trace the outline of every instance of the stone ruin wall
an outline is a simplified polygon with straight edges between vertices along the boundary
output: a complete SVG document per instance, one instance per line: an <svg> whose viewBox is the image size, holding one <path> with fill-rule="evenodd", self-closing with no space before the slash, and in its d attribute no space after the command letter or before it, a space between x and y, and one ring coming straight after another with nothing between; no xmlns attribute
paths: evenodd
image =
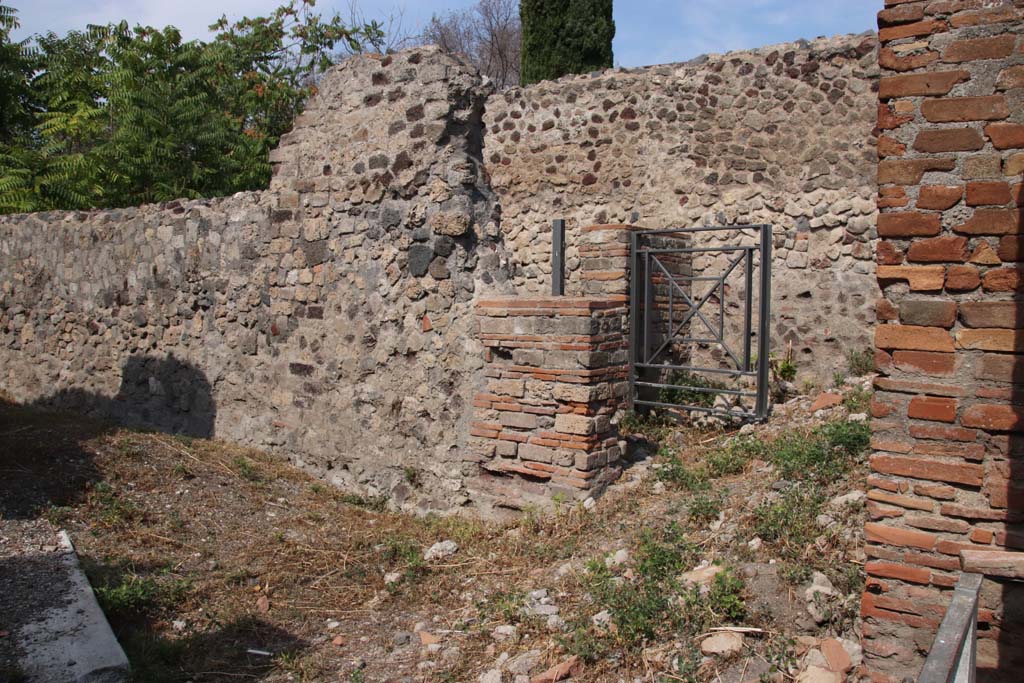
<svg viewBox="0 0 1024 683"><path fill-rule="evenodd" d="M874 275L876 137L874 132L878 67L875 36L868 34L781 45L714 56L689 63L620 70L567 78L492 95L486 104L484 162L502 209L502 232L516 266L513 280L520 292L549 293L551 220L567 219L566 294L586 293L578 248L581 229L592 224L633 223L649 228L770 223L774 229L772 346L778 351L791 342L802 377L829 382L835 369L845 369L847 350L868 348L878 290ZM694 260L694 275L721 272L724 256ZM732 278L731 321L739 325L743 278ZM756 231L749 231L738 240L753 245Z"/></svg>
<svg viewBox="0 0 1024 683"><path fill-rule="evenodd" d="M474 403L493 369L478 333L481 299L546 293L551 217L568 217L568 294L624 293L621 281L584 288L585 273L603 268L602 246L584 244L584 225L629 221L635 211L645 227L713 222L770 222L776 226L775 348L789 341L806 354L803 368L823 376L868 339L876 288L873 275L875 41L871 36L852 36L715 57L703 63L611 71L496 94L461 63L430 48L350 59L334 70L271 158L275 173L268 191L115 210L0 217L0 389L20 401L74 407L134 424L229 440L275 451L340 486L389 497L397 506L447 510L464 504L516 504L514 498L490 495L473 431ZM607 412L607 406L585 401L558 404L558 410Z"/></svg>
<svg viewBox="0 0 1024 683"><path fill-rule="evenodd" d="M478 469L463 458L483 348L476 336L472 302L481 295L506 293L507 271L498 233L495 206L479 165L479 123L487 90L463 66L431 49L348 60L323 81L320 92L271 156L275 173L269 190L213 200L182 201L129 209L11 216L0 221L0 388L19 401L78 408L134 424L233 441L280 452L339 486L387 496L398 505L444 510L469 501L465 484Z"/></svg>

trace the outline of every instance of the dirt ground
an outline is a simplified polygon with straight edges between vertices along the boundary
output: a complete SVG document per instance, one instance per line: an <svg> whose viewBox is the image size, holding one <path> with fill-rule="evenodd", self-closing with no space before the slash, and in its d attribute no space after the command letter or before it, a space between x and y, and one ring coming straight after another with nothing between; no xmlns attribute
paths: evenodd
<svg viewBox="0 0 1024 683"><path fill-rule="evenodd" d="M633 450L635 460L615 489L592 505L525 513L510 522L486 522L463 516L419 518L387 511L385 502L334 490L269 454L213 441L125 430L73 416L43 412L0 401L0 568L0 677L19 677L10 635L32 616L31 590L46 591L45 569L30 580L12 578L16 567L27 567L44 555L59 529L68 529L110 621L128 654L138 681L345 681L416 682L587 681L783 681L829 658L823 638L842 638L852 652L859 635L856 600L861 585L863 504L831 509L833 498L863 489L863 455L833 479L786 482L769 452L742 453L693 485L690 473L705 471L730 435L638 425ZM744 437L765 445L788 429L806 433L823 420L843 420L858 407L851 403L810 415L805 397L779 408L771 423ZM797 534L766 514L788 500L789 491L813 492L816 516ZM702 647L713 633L732 633L743 645L732 655L708 654ZM736 582L679 577L708 563L726 565ZM428 562L423 553L440 541L455 541L456 552ZM825 605L807 589L825 579Z"/></svg>

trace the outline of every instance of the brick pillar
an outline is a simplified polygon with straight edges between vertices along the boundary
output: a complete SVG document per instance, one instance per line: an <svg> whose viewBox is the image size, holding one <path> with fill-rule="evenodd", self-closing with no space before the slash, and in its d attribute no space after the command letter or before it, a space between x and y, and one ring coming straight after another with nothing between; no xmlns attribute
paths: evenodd
<svg viewBox="0 0 1024 683"><path fill-rule="evenodd" d="M1024 501L1024 369L1023 304L1018 300L1024 290L1020 177L1024 161L1024 11L1009 0L888 1L880 14L879 155L878 281L882 290L876 332L877 392L872 408L874 438L868 498L866 585L862 607L866 673L875 681L897 681L917 676L958 577L960 549L1024 548L1021 511ZM979 680L1023 680L1022 594L1009 585L986 580L982 594L979 640Z"/></svg>
<svg viewBox="0 0 1024 683"><path fill-rule="evenodd" d="M518 508L528 505L547 505L557 493L569 501L597 495L621 473L618 434L610 420L626 394L626 301L624 296L595 298L553 297L488 299L477 303L480 338L486 348L485 385L475 398L471 438L472 451L465 456L481 465L480 492L490 496L495 505Z"/></svg>

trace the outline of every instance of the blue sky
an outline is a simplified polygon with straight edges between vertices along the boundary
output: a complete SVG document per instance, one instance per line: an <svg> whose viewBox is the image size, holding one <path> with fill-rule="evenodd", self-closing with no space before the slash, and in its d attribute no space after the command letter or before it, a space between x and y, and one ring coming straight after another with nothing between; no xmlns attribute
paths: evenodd
<svg viewBox="0 0 1024 683"><path fill-rule="evenodd" d="M876 27L875 16L884 1L875 0L615 0L616 37L613 44L616 65L635 66L682 61L704 53L716 53L826 35L857 33ZM2 0L18 9L23 28L15 36L22 37L51 30L60 33L92 23L101 24L122 20L156 26L172 24L180 28L187 38L207 38L206 27L223 13L232 18L265 14L281 3L277 0L220 0L216 3L194 0ZM473 5L475 0L359 0L360 9L367 18L382 17L402 9L404 29L415 32L434 14ZM317 9L326 15L337 11L348 17L350 0L319 0Z"/></svg>

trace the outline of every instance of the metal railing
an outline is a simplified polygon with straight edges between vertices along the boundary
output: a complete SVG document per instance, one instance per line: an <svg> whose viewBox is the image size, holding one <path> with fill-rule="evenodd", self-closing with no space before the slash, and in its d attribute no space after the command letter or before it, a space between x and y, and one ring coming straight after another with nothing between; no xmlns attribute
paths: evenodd
<svg viewBox="0 0 1024 683"><path fill-rule="evenodd" d="M918 679L918 683L974 683L976 674L976 649L979 594L983 576L976 573L962 573L955 587L952 599L937 633L926 661Z"/></svg>

